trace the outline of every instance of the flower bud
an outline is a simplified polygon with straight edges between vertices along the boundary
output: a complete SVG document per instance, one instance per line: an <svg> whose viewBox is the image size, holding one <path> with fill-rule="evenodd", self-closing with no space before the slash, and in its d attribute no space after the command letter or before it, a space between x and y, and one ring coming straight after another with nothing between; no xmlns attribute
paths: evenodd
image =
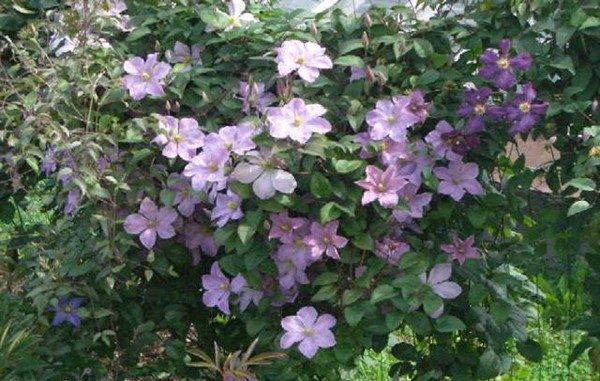
<svg viewBox="0 0 600 381"><path fill-rule="evenodd" d="M367 31L363 31L363 33L361 39L364 47L367 48L368 48L370 41L367 33L365 32Z"/></svg>
<svg viewBox="0 0 600 381"><path fill-rule="evenodd" d="M318 35L318 30L315 22L313 20L310 25L310 30L313 35L316 36Z"/></svg>
<svg viewBox="0 0 600 381"><path fill-rule="evenodd" d="M592 104L591 109L593 113L597 112L600 107L600 98L597 98L593 100Z"/></svg>
<svg viewBox="0 0 600 381"><path fill-rule="evenodd" d="M291 90L290 87L285 79L278 79L276 85L277 93L281 98L286 99L289 97L289 94Z"/></svg>
<svg viewBox="0 0 600 381"><path fill-rule="evenodd" d="M366 65L365 68L365 75L368 82L373 82L375 79L375 74L369 65Z"/></svg>
<svg viewBox="0 0 600 381"><path fill-rule="evenodd" d="M364 14L363 19L364 23L367 28L371 28L373 24L373 22L368 12Z"/></svg>
<svg viewBox="0 0 600 381"><path fill-rule="evenodd" d="M165 103L165 108L167 112L170 112L171 110L171 104L168 99Z"/></svg>

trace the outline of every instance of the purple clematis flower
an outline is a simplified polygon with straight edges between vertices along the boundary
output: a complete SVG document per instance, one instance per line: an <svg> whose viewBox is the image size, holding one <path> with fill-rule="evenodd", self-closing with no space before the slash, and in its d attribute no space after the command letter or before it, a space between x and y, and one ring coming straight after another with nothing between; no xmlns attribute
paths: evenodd
<svg viewBox="0 0 600 381"><path fill-rule="evenodd" d="M183 175L191 178L192 188L196 190L203 190L207 185L211 185L211 183L224 183L228 177L225 174L225 166L229 159L228 152L222 149L214 148L209 149L205 149L193 158L185 167L183 171Z"/></svg>
<svg viewBox="0 0 600 381"><path fill-rule="evenodd" d="M58 155L60 151L56 152L56 148L54 145L50 145L47 149L43 158L42 163L41 169L47 177L48 176L57 170L58 166L58 159L59 161Z"/></svg>
<svg viewBox="0 0 600 381"><path fill-rule="evenodd" d="M513 58L508 57L511 46L510 40L506 39L501 39L499 46L499 54L492 51L488 50L481 55L480 59L484 65L479 71L479 75L483 78L492 81L501 89L506 90L513 86L516 82L515 71L527 71L531 65L532 59L530 55L526 53L520 53Z"/></svg>
<svg viewBox="0 0 600 381"><path fill-rule="evenodd" d="M182 72L186 72L192 69L193 66L197 66L202 65L202 61L200 55L202 51L202 46L198 44L191 45L191 47L179 41L177 41L174 46L173 50L168 50L165 54L170 63L179 63L183 65Z"/></svg>
<svg viewBox="0 0 600 381"><path fill-rule="evenodd" d="M68 192L67 197L66 203L64 209L64 213L68 215L73 216L75 213L80 201L81 201L81 192L79 188L76 188L72 189Z"/></svg>
<svg viewBox="0 0 600 381"><path fill-rule="evenodd" d="M172 173L169 177L168 181L169 187L175 191L175 195L173 203L174 207L176 205L180 214L186 217L190 217L195 211L195 206L202 201L200 192L193 190L189 179L176 173Z"/></svg>
<svg viewBox="0 0 600 381"><path fill-rule="evenodd" d="M312 260L317 260L321 258L324 252L328 256L334 259L340 259L338 249L345 247L349 240L336 234L339 226L339 220L334 221L330 222L323 226L315 222L312 223L310 229L310 235L305 238L304 241L310 248Z"/></svg>
<svg viewBox="0 0 600 381"><path fill-rule="evenodd" d="M169 207L165 207L158 209L156 205L150 198L146 197L142 201L140 205L139 213L135 213L127 216L124 222L124 228L127 233L132 234L139 234L141 243L149 250L154 247L156 239L156 235L163 239L169 239L176 235L173 225L178 216L176 211Z"/></svg>
<svg viewBox="0 0 600 381"><path fill-rule="evenodd" d="M309 264L309 259L308 257L309 249L301 240L298 244L282 244L275 254L274 259L276 265L279 273L279 284L284 289L292 289L297 283L302 284L308 284L309 281L306 275L305 271Z"/></svg>
<svg viewBox="0 0 600 381"><path fill-rule="evenodd" d="M417 118L419 123L424 123L428 116L428 111L431 106L431 102L425 102L423 94L420 90L413 90L405 97L400 97L404 100L398 103L403 103L405 102L404 98L407 98L408 103L404 106L406 110Z"/></svg>
<svg viewBox="0 0 600 381"><path fill-rule="evenodd" d="M353 66L350 67L351 74L349 80L351 82L364 78L366 78L366 71L364 68Z"/></svg>
<svg viewBox="0 0 600 381"><path fill-rule="evenodd" d="M407 183L398 193L401 201L402 201L407 205L409 210L394 210L393 215L396 220L401 223L405 222L411 218L422 218L424 209L432 200L432 193L417 193L419 188L419 187L411 183Z"/></svg>
<svg viewBox="0 0 600 381"><path fill-rule="evenodd" d="M271 151L262 148L261 151L251 151L246 154L249 162L243 162L238 164L231 175L233 179L246 184L253 183L253 190L256 196L262 199L267 199L275 195L276 191L287 194L293 193L297 185L296 181L290 173L278 168L279 164Z"/></svg>
<svg viewBox="0 0 600 381"><path fill-rule="evenodd" d="M319 348L328 348L332 347L337 343L331 329L336 325L336 320L331 314L324 314L319 317L315 308L309 306L301 308L296 315L286 317L282 319L281 324L282 328L286 331L281 338L280 343L281 348L286 349L298 342L300 343L298 349L306 358L313 358Z"/></svg>
<svg viewBox="0 0 600 381"><path fill-rule="evenodd" d="M244 214L241 209L241 198L236 194L229 190L228 189L227 194L218 194L216 198L216 202L211 214L211 220L216 222L217 227L222 227L230 220L236 220L242 218Z"/></svg>
<svg viewBox="0 0 600 381"><path fill-rule="evenodd" d="M212 133L207 136L205 140L205 145L213 150L216 146L220 149L240 155L242 155L256 147L256 145L252 139L254 135L254 130L248 126L225 126L219 129L218 133Z"/></svg>
<svg viewBox="0 0 600 381"><path fill-rule="evenodd" d="M212 257L216 255L218 250L218 246L214 240L212 232L206 227L200 225L195 222L188 222L184 229L185 246L192 251L199 249L205 254Z"/></svg>
<svg viewBox="0 0 600 381"><path fill-rule="evenodd" d="M452 265L449 263L442 263L434 266L430 272L428 277L426 273L422 273L419 277L422 283L429 285L434 293L444 299L453 299L459 296L463 290L457 283L447 280L450 278L452 271ZM442 303L442 306L431 314L429 315L434 319L438 317L443 313L444 307Z"/></svg>
<svg viewBox="0 0 600 381"><path fill-rule="evenodd" d="M437 167L432 170L434 174L440 181L437 191L442 194L448 195L456 201L460 201L465 194L479 195L485 193L481 185L476 179L478 175L479 171L478 165L475 163L464 163L457 161L449 162L449 168Z"/></svg>
<svg viewBox="0 0 600 381"><path fill-rule="evenodd" d="M270 135L275 138L280 139L289 138L304 145L309 140L313 133L317 133L324 134L332 130L332 126L326 119L321 117L328 111L324 107L319 104L305 104L304 100L298 98L294 98L287 104L281 107L268 109L267 117L270 127Z"/></svg>
<svg viewBox="0 0 600 381"><path fill-rule="evenodd" d="M261 113L266 111L267 107L273 103L276 98L274 94L265 91L265 83L257 82L250 83L242 81L241 80L239 90L239 98L243 103L242 110L244 113L249 114L251 109L255 108Z"/></svg>
<svg viewBox="0 0 600 381"><path fill-rule="evenodd" d="M467 119L466 130L468 134L482 132L485 127L485 117L487 116L495 120L502 119L503 115L498 107L488 104L488 100L492 93L491 89L487 87L485 87L478 89L466 89L463 94L463 100L457 112L458 116Z"/></svg>
<svg viewBox="0 0 600 381"><path fill-rule="evenodd" d="M158 53L154 53L148 55L145 61L140 57L135 57L126 61L123 66L125 71L129 73L123 77L123 85L129 92L133 99L137 101L143 99L148 94L156 96L164 96L165 94L163 87L165 77L169 74L171 67L168 63L158 62Z"/></svg>
<svg viewBox="0 0 600 381"><path fill-rule="evenodd" d="M544 102L540 102L535 100L537 94L532 84L529 83L522 86L521 92L516 94L504 109L506 117L511 125L509 130L509 134L514 135L521 133L526 133L538 122L540 118L544 116L548 108L548 103Z"/></svg>
<svg viewBox="0 0 600 381"><path fill-rule="evenodd" d="M217 307L225 314L230 315L229 298L232 291L233 291L229 280L222 272L217 262L212 263L210 274L204 275L202 277L202 286L205 290L202 297L203 303L208 307Z"/></svg>
<svg viewBox="0 0 600 381"><path fill-rule="evenodd" d="M331 60L325 53L325 49L317 44L312 42L308 42L304 43L297 40L289 40L284 42L280 48L277 48L277 56L275 59L278 65L278 71L281 76L285 76L297 70L300 77L310 83L312 83L318 78L320 69L330 69L334 66Z"/></svg>
<svg viewBox="0 0 600 381"><path fill-rule="evenodd" d="M389 136L393 140L397 142L402 142L406 140L407 131L410 126L420 121L420 117L406 109L410 102L410 96L396 96L389 100L381 100L377 101L375 109L370 111L366 114L366 122L371 128L369 133L371 138L375 140L381 140Z"/></svg>
<svg viewBox="0 0 600 381"><path fill-rule="evenodd" d="M159 121L158 126L162 133L157 136L152 142L164 146L162 152L163 156L170 158L180 157L186 161L190 161L196 154L196 150L204 145L204 134L199 128L198 123L193 118L186 118L178 119L171 116L163 116Z"/></svg>
<svg viewBox="0 0 600 381"><path fill-rule="evenodd" d="M424 140L431 145L434 153L441 158L446 158L451 161L461 161L462 156L453 150L455 142L455 139L452 138L454 133L456 132L452 126L444 120L437 123L436 128L427 134Z"/></svg>
<svg viewBox="0 0 600 381"><path fill-rule="evenodd" d="M286 210L280 213L270 215L271 227L269 232L268 239L278 239L283 243L291 244L295 242L296 239L308 225L308 219L299 217L293 218L288 216L288 211Z"/></svg>
<svg viewBox="0 0 600 381"><path fill-rule="evenodd" d="M241 312L245 311L251 302L257 307L265 292L249 288L246 279L240 274L239 274L231 280L231 287L239 296L237 302L235 302L239 304L239 308Z"/></svg>
<svg viewBox="0 0 600 381"><path fill-rule="evenodd" d="M53 319L52 324L54 326L58 326L66 322L67 322L73 326L79 327L81 323L81 319L79 315L79 308L84 299L80 298L72 298L70 299L65 296L60 296L58 299L58 303L56 307L51 307L51 310L55 311L56 313Z"/></svg>
<svg viewBox="0 0 600 381"><path fill-rule="evenodd" d="M389 236L387 236L380 240L375 243L375 255L385 260L388 264L392 265L396 265L399 261L402 255L410 251L410 247L407 243Z"/></svg>
<svg viewBox="0 0 600 381"><path fill-rule="evenodd" d="M454 235L452 244L443 244L440 246L442 250L450 255L450 260L457 260L462 266L467 258L472 258L476 259L481 257L477 249L473 247L474 241L474 236L472 235L463 240Z"/></svg>
<svg viewBox="0 0 600 381"><path fill-rule="evenodd" d="M384 208L392 208L396 206L399 200L398 191L407 184L407 180L397 175L397 169L394 165L390 166L384 171L374 166L369 165L366 169L366 179L354 182L366 191L361 200L362 206L377 200Z"/></svg>

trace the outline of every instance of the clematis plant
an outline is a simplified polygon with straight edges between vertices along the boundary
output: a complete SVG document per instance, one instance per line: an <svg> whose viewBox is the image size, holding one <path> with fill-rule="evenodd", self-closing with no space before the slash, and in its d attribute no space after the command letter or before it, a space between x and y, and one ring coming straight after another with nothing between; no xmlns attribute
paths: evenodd
<svg viewBox="0 0 600 381"><path fill-rule="evenodd" d="M165 207L158 209L156 205L150 198L146 197L142 201L140 205L139 213L135 213L130 215L125 219L124 224L125 231L130 234L139 235L141 243L149 250L153 248L155 244L157 235L163 239L169 239L176 235L173 225L178 216L176 211L169 207Z"/></svg>
<svg viewBox="0 0 600 381"><path fill-rule="evenodd" d="M313 42L302 42L298 40L289 40L282 43L281 47L277 49L277 56L275 60L277 64L278 71L281 76L286 76L296 71L301 78L309 83L312 83L319 77L321 69L330 69L334 66L331 60L325 53L326 49Z"/></svg>
<svg viewBox="0 0 600 381"><path fill-rule="evenodd" d="M270 135L275 138L280 139L289 138L301 144L305 144L309 140L313 133L317 133L324 134L332 130L332 126L326 119L321 117L327 110L319 104L310 104L306 105L302 99L294 98L289 103L282 107L278 108L269 108L267 117L270 127Z"/></svg>
<svg viewBox="0 0 600 381"><path fill-rule="evenodd" d="M128 60L122 65L127 74L123 77L122 82L125 89L129 91L130 96L137 101L141 100L147 95L151 95L159 97L166 95L163 88L165 80L171 69L171 65L163 62L158 62L158 53L148 54L146 61L140 57L135 57Z"/></svg>
<svg viewBox="0 0 600 381"><path fill-rule="evenodd" d="M314 357L319 348L330 348L336 344L335 338L331 330L336 324L336 320L332 315L328 314L319 315L314 307L308 306L300 309L296 315L285 317L281 322L281 326L286 330L280 341L280 346L284 349L290 348L294 344L299 342L298 348L305 357L310 358Z"/></svg>

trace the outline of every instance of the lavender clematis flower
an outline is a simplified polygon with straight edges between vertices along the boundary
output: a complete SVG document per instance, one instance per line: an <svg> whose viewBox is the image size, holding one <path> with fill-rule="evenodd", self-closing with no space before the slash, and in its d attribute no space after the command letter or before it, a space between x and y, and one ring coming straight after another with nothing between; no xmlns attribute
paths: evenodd
<svg viewBox="0 0 600 381"><path fill-rule="evenodd" d="M413 115L417 118L419 123L424 123L428 116L428 111L431 106L431 102L425 102L423 94L420 90L413 90L405 97L399 97L403 99L406 98L408 103L404 106L407 112ZM397 103L403 103L406 101L402 100L403 101Z"/></svg>
<svg viewBox="0 0 600 381"><path fill-rule="evenodd" d="M72 189L68 192L67 197L66 203L64 209L64 213L68 215L73 216L75 213L81 199L81 192L79 188L75 188L73 189Z"/></svg>
<svg viewBox="0 0 600 381"><path fill-rule="evenodd" d="M388 264L393 265L397 265L402 255L410 251L410 247L407 243L394 238L390 236L387 236L380 240L375 243L375 255L385 260Z"/></svg>
<svg viewBox="0 0 600 381"><path fill-rule="evenodd" d="M269 108L267 115L267 119L270 125L270 135L275 138L282 139L289 137L291 139L301 144L305 144L309 140L313 133L317 133L324 134L332 130L332 126L326 119L321 117L328 111L324 107L319 104L312 104L306 105L302 99L298 98L294 98L287 105L277 108Z"/></svg>
<svg viewBox="0 0 600 381"><path fill-rule="evenodd" d="M452 271L452 265L449 263L442 263L434 266L430 272L428 277L426 273L422 273L419 277L422 283L429 285L434 293L444 299L453 299L459 296L463 290L457 283L447 280L450 278ZM443 303L440 308L429 315L434 319L438 317L443 313L444 308Z"/></svg>
<svg viewBox="0 0 600 381"><path fill-rule="evenodd" d="M174 207L176 205L180 214L186 217L191 217L195 210L195 206L201 202L201 193L193 189L191 186L190 180L178 174L175 173L170 175L167 182L171 188L175 191L175 195L173 203Z"/></svg>
<svg viewBox="0 0 600 381"><path fill-rule="evenodd" d="M141 243L149 250L154 247L156 239L156 235L163 239L168 239L174 237L176 233L172 225L178 216L176 211L169 207L165 207L158 209L156 205L150 198L146 197L142 201L140 205L139 213L128 215L124 222L124 228L127 233L132 234L139 234Z"/></svg>
<svg viewBox="0 0 600 381"><path fill-rule="evenodd" d="M256 145L252 139L254 135L254 130L248 126L226 126L219 129L218 133L212 133L207 136L205 140L205 145L212 148L217 147L221 149L241 155L242 155L256 147Z"/></svg>
<svg viewBox="0 0 600 381"><path fill-rule="evenodd" d="M191 47L179 41L177 41L174 46L173 50L168 50L165 54L170 63L179 63L183 65L182 72L186 72L192 69L192 67L202 65L202 61L200 55L202 50L202 46L198 44L191 45Z"/></svg>
<svg viewBox="0 0 600 381"><path fill-rule="evenodd" d="M410 97L406 96L394 96L391 101L387 100L381 100L377 101L375 109L370 111L366 114L366 123L371 126L370 137L375 140L381 140L389 136L393 140L397 142L402 142L406 140L407 131L410 126L420 121L420 116L408 111L407 107L410 102Z"/></svg>
<svg viewBox="0 0 600 381"><path fill-rule="evenodd" d="M293 218L288 216L288 211L286 210L278 214L270 214L271 226L269 233L268 239L278 239L283 243L291 244L295 242L295 240L302 232L304 227L308 226L308 219L299 217Z"/></svg>
<svg viewBox="0 0 600 381"><path fill-rule="evenodd" d="M431 145L434 152L439 158L446 158L451 161L460 161L463 156L453 151L453 147L454 139L448 139L449 135L455 132L454 128L446 121L440 121L436 126L436 128L427 134L424 140Z"/></svg>
<svg viewBox="0 0 600 381"><path fill-rule="evenodd" d="M54 145L50 145L47 149L43 158L42 163L41 169L47 177L48 176L57 170L58 166L58 156L59 152L57 152Z"/></svg>
<svg viewBox="0 0 600 381"><path fill-rule="evenodd" d="M224 314L228 315L230 314L229 299L232 289L229 279L223 274L217 262L212 263L210 274L204 275L202 277L202 286L205 290L202 297L203 303L208 307L218 307Z"/></svg>
<svg viewBox="0 0 600 381"><path fill-rule="evenodd" d="M217 9L217 13L226 21L223 30L228 31L245 25L256 21L255 17L249 13L244 13L246 6L244 0L230 0L227 5L228 7L228 14L221 11ZM208 32L216 30L211 26L207 26L206 31Z"/></svg>
<svg viewBox="0 0 600 381"><path fill-rule="evenodd" d="M462 266L467 258L472 258L476 259L481 257L477 249L473 247L474 241L474 236L472 235L463 240L454 235L452 244L443 244L440 246L442 250L450 255L450 260L457 260Z"/></svg>
<svg viewBox="0 0 600 381"><path fill-rule="evenodd" d="M70 324L75 327L79 327L81 323L81 319L79 315L79 308L84 299L80 298L72 298L70 299L65 296L58 297L58 303L56 307L51 307L51 310L55 311L56 313L53 319L52 324L54 326L58 326L66 322Z"/></svg>
<svg viewBox="0 0 600 381"><path fill-rule="evenodd" d="M164 146L162 152L163 156L170 158L180 157L184 160L189 161L196 155L196 150L204 145L204 135L200 129L196 120L189 118L178 119L170 116L163 116L158 124L159 128L163 133L159 134L152 142Z"/></svg>
<svg viewBox="0 0 600 381"><path fill-rule="evenodd" d="M282 244L275 254L274 259L276 265L279 273L279 284L284 289L292 289L297 283L302 284L308 284L309 281L306 275L305 271L308 266L308 247L302 243L298 245L294 244Z"/></svg>
<svg viewBox="0 0 600 381"><path fill-rule="evenodd" d="M196 190L202 190L208 185L216 183L224 183L227 179L225 172L225 166L229 159L228 152L222 149L205 149L191 160L185 167L183 171L183 175L191 178L192 188Z"/></svg>
<svg viewBox="0 0 600 381"><path fill-rule="evenodd" d="M408 206L409 210L394 210L393 215L396 220L401 223L405 222L411 218L422 218L424 209L432 200L432 193L417 193L419 188L418 186L408 183L400 190L398 194L401 200Z"/></svg>
<svg viewBox="0 0 600 381"><path fill-rule="evenodd" d="M506 117L511 125L508 134L515 135L520 133L525 134L538 122L540 118L544 116L548 108L548 103L544 102L540 102L535 100L537 94L531 83L523 85L521 92L516 94L504 109Z"/></svg>
<svg viewBox="0 0 600 381"><path fill-rule="evenodd" d="M286 349L299 342L299 351L307 358L313 358L319 348L328 348L332 347L337 343L331 329L336 325L336 320L331 314L324 314L319 317L315 308L309 306L301 308L295 316L288 316L282 319L281 325L286 332L281 338L280 343L281 348Z"/></svg>
<svg viewBox="0 0 600 381"><path fill-rule="evenodd" d="M281 76L285 76L297 70L300 77L311 84L317 79L320 74L319 69L330 69L334 66L331 60L325 53L325 49L317 44L312 42L308 42L304 43L297 40L289 40L282 43L281 47L277 49L277 56L275 59L278 65L278 71Z"/></svg>
<svg viewBox="0 0 600 381"><path fill-rule="evenodd" d="M242 100L243 105L242 110L246 115L250 113L251 108L255 108L261 113L266 111L267 107L273 103L276 98L274 94L265 91L265 84L260 82L255 82L251 84L247 82L241 81L239 89L239 95L238 99Z"/></svg>
<svg viewBox="0 0 600 381"><path fill-rule="evenodd" d="M313 222L310 228L310 235L306 237L304 241L310 248L312 260L317 260L321 258L324 252L328 256L334 259L340 259L338 249L345 247L349 240L336 234L339 226L339 221L335 220L323 226L317 223Z"/></svg>
<svg viewBox="0 0 600 381"><path fill-rule="evenodd" d="M484 87L479 89L467 89L463 94L463 100L457 112L458 116L467 119L466 129L467 133L478 133L483 131L485 127L485 117L488 116L495 120L501 119L503 115L498 115L497 111L498 109L488 104L488 100L492 93L491 89L487 87Z"/></svg>
<svg viewBox="0 0 600 381"><path fill-rule="evenodd" d="M164 80L170 72L171 68L169 64L162 62L158 62L158 53L154 53L148 55L145 61L140 57L135 57L126 61L123 66L125 70L128 74L123 77L123 85L129 92L133 99L137 101L143 99L148 94L156 96L165 96L163 88Z"/></svg>
<svg viewBox="0 0 600 381"><path fill-rule="evenodd" d="M449 168L437 167L432 170L434 174L440 181L437 191L442 194L448 195L456 201L460 201L465 194L479 195L485 193L481 185L476 179L478 175L479 171L478 165L475 163L464 163L456 161L449 163Z"/></svg>
<svg viewBox="0 0 600 381"><path fill-rule="evenodd" d="M240 274L239 274L231 280L231 288L233 292L239 295L237 302L239 304L239 308L241 312L245 311L251 302L257 307L265 292L249 288L246 279Z"/></svg>
<svg viewBox="0 0 600 381"><path fill-rule="evenodd" d="M369 165L366 169L367 179L354 182L366 191L361 200L362 206L377 200L384 208L394 208L398 203L399 200L398 191L408 183L404 178L397 175L397 170L395 166L390 166L384 171L374 166Z"/></svg>
<svg viewBox="0 0 600 381"><path fill-rule="evenodd" d="M248 162L243 162L237 165L231 176L235 180L248 184L253 182L253 190L257 197L261 199L267 199L275 195L276 191L287 194L293 193L294 189L296 188L297 184L294 178L290 173L278 168L278 164L270 151L262 149L261 152L255 151L247 152Z"/></svg>
<svg viewBox="0 0 600 381"><path fill-rule="evenodd" d="M244 214L241 209L241 198L236 194L229 190L228 189L227 194L219 194L216 198L216 204L211 214L211 220L216 222L217 227L222 227L230 220L236 220L242 218Z"/></svg>
<svg viewBox="0 0 600 381"><path fill-rule="evenodd" d="M350 83L351 82L364 78L366 78L366 72L364 68L353 66L351 66L350 71L351 71L351 75L349 79Z"/></svg>
<svg viewBox="0 0 600 381"><path fill-rule="evenodd" d="M501 89L506 90L513 86L516 82L515 71L524 71L528 70L532 63L532 59L530 55L526 53L520 53L513 58L509 58L509 51L511 47L511 42L507 39L502 39L499 45L499 54L492 51L488 50L481 55L480 59L484 65L479 71L479 75L483 78L492 81Z"/></svg>
<svg viewBox="0 0 600 381"><path fill-rule="evenodd" d="M188 222L184 229L184 239L186 247L192 251L199 249L205 254L212 257L216 255L218 251L218 246L214 240L212 232L206 227L200 225L195 222Z"/></svg>

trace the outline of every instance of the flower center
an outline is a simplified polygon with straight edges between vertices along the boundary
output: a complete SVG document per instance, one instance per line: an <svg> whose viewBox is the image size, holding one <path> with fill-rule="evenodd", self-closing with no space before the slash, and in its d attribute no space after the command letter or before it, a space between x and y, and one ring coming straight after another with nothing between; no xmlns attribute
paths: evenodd
<svg viewBox="0 0 600 381"><path fill-rule="evenodd" d="M305 60L304 57L298 57L295 62L297 64L301 66L305 64Z"/></svg>
<svg viewBox="0 0 600 381"><path fill-rule="evenodd" d="M173 136L173 140L177 143L180 143L183 139L183 138L180 134L176 134Z"/></svg>
<svg viewBox="0 0 600 381"><path fill-rule="evenodd" d="M313 336L315 332L314 331L312 328L308 327L307 326L304 330L304 335L308 337Z"/></svg>
<svg viewBox="0 0 600 381"><path fill-rule="evenodd" d="M231 150L233 147L233 142L227 142L225 143L225 147L227 150Z"/></svg>
<svg viewBox="0 0 600 381"><path fill-rule="evenodd" d="M209 171L213 172L217 172L219 168L218 164L213 162L214 163L210 163L208 166Z"/></svg>
<svg viewBox="0 0 600 381"><path fill-rule="evenodd" d="M285 232L289 232L291 229L290 225L288 224L285 224L281 225L281 230Z"/></svg>
<svg viewBox="0 0 600 381"><path fill-rule="evenodd" d="M304 247L304 243L302 239L298 238L296 238L294 243L297 248L302 248Z"/></svg>
<svg viewBox="0 0 600 381"><path fill-rule="evenodd" d="M508 69L510 66L509 60L506 58L499 58L497 62L497 66L501 69L504 70Z"/></svg>
<svg viewBox="0 0 600 381"><path fill-rule="evenodd" d="M227 208L232 211L237 209L238 206L237 203L233 202L229 202L227 205Z"/></svg>
<svg viewBox="0 0 600 381"><path fill-rule="evenodd" d="M228 290L229 287L227 283L225 282L224 282L219 285L219 289L224 291Z"/></svg>
<svg viewBox="0 0 600 381"><path fill-rule="evenodd" d="M158 224L159 223L155 220L148 220L148 228L156 228Z"/></svg>
<svg viewBox="0 0 600 381"><path fill-rule="evenodd" d="M486 110L485 105L481 104L476 104L473 109L474 113L479 116L483 116L485 114Z"/></svg>
<svg viewBox="0 0 600 381"><path fill-rule="evenodd" d="M323 238L323 242L325 245L329 245L331 243L331 239L329 237L325 237Z"/></svg>
<svg viewBox="0 0 600 381"><path fill-rule="evenodd" d="M232 26L237 25L239 25L238 18L234 16L230 16L228 20L228 24Z"/></svg>
<svg viewBox="0 0 600 381"><path fill-rule="evenodd" d="M302 119L298 116L295 116L294 121L293 123L295 127L301 127L302 123Z"/></svg>
<svg viewBox="0 0 600 381"><path fill-rule="evenodd" d="M382 183L377 183L376 187L379 192L385 192L387 189L386 185Z"/></svg>
<svg viewBox="0 0 600 381"><path fill-rule="evenodd" d="M67 314L72 312L72 307L68 305L63 308L63 312L67 313Z"/></svg>
<svg viewBox="0 0 600 381"><path fill-rule="evenodd" d="M388 116L386 120L389 125L394 125L392 124L396 123L397 119L395 116L391 115L389 116Z"/></svg>
<svg viewBox="0 0 600 381"><path fill-rule="evenodd" d="M380 147L382 151L386 151L389 147L389 143L387 141L383 141L380 145Z"/></svg>
<svg viewBox="0 0 600 381"><path fill-rule="evenodd" d="M531 104L528 102L523 102L519 104L519 110L523 113L529 113L531 109Z"/></svg>
<svg viewBox="0 0 600 381"><path fill-rule="evenodd" d="M149 81L151 77L149 73L145 72L144 71L141 75L142 79L145 81Z"/></svg>

